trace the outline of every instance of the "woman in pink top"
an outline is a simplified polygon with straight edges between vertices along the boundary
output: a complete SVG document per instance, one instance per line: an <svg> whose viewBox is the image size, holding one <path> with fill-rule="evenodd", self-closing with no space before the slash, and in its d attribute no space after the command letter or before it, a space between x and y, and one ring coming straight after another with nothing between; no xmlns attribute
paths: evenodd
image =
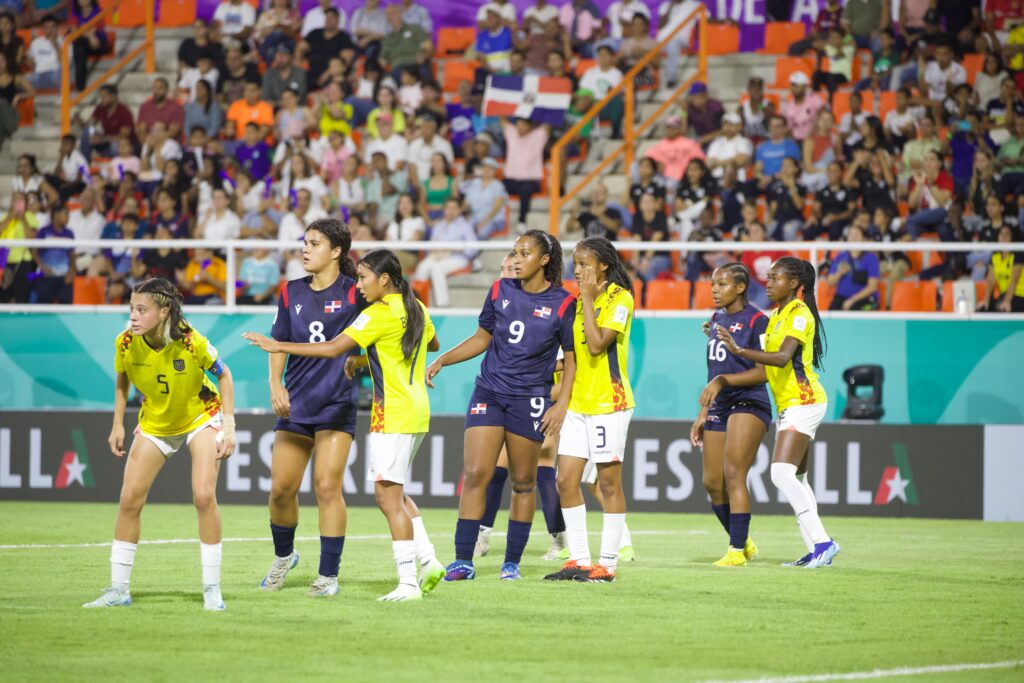
<svg viewBox="0 0 1024 683"><path fill-rule="evenodd" d="M546 125L537 126L527 119L517 118L514 125L503 119L503 128L506 144L506 159L504 185L509 195L519 197L519 208L518 228L521 233L527 231L526 218L529 212L532 195L539 192L544 173L544 149L550 134L550 126Z"/></svg>

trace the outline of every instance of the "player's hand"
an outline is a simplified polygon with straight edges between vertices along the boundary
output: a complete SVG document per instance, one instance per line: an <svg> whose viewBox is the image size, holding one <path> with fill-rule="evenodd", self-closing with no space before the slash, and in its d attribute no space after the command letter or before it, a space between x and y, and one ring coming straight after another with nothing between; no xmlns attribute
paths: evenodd
<svg viewBox="0 0 1024 683"><path fill-rule="evenodd" d="M541 430L545 437L557 437L559 434L566 415L567 406L561 406L556 403L546 411L542 419Z"/></svg>
<svg viewBox="0 0 1024 683"><path fill-rule="evenodd" d="M443 366L439 357L427 368L425 375L426 383L429 388L434 388L433 378L440 372Z"/></svg>
<svg viewBox="0 0 1024 683"><path fill-rule="evenodd" d="M232 455L236 446L236 438L234 426L225 425L217 435L216 439L217 451L217 456L218 460L226 459Z"/></svg>
<svg viewBox="0 0 1024 683"><path fill-rule="evenodd" d="M242 336L250 342L250 344L258 347L262 350L269 353L275 353L280 352L279 344L277 341L254 332L245 332Z"/></svg>
<svg viewBox="0 0 1024 683"><path fill-rule="evenodd" d="M125 431L123 425L113 425L108 441L112 454L118 457L125 457L124 445Z"/></svg>
<svg viewBox="0 0 1024 683"><path fill-rule="evenodd" d="M701 327L702 331L706 336L710 337L711 331L711 321L704 321Z"/></svg>
<svg viewBox="0 0 1024 683"><path fill-rule="evenodd" d="M707 408L702 408L698 416L692 426L690 432L690 439L692 444L697 447L703 447L703 440L704 428L707 417Z"/></svg>
<svg viewBox="0 0 1024 683"><path fill-rule="evenodd" d="M593 300L599 295L596 271L590 267L586 267L582 269L578 282L581 295Z"/></svg>
<svg viewBox="0 0 1024 683"><path fill-rule="evenodd" d="M999 303L997 308L999 312L1007 313L1011 313L1011 299L1009 296L1005 296Z"/></svg>
<svg viewBox="0 0 1024 683"><path fill-rule="evenodd" d="M277 416L284 419L290 418L290 398L287 389L279 383L274 382L271 386L271 397L272 409Z"/></svg>
<svg viewBox="0 0 1024 683"><path fill-rule="evenodd" d="M705 410L711 406L723 387L724 384L719 376L710 381L702 391L699 400L700 407Z"/></svg>
<svg viewBox="0 0 1024 683"><path fill-rule="evenodd" d="M350 380L353 379L357 371L368 364L368 360L366 356L351 356L345 361L344 372L345 376Z"/></svg>
<svg viewBox="0 0 1024 683"><path fill-rule="evenodd" d="M720 325L716 325L716 337L725 344L730 353L738 355L740 348L726 328Z"/></svg>

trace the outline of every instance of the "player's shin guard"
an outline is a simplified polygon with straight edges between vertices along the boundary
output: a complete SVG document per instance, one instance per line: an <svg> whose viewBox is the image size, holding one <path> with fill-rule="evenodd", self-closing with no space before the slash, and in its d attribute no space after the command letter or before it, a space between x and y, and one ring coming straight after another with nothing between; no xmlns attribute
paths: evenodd
<svg viewBox="0 0 1024 683"><path fill-rule="evenodd" d="M219 586L220 582L222 555L222 543L208 544L200 543L201 556L202 576L204 586Z"/></svg>
<svg viewBox="0 0 1024 683"><path fill-rule="evenodd" d="M424 566L430 564L435 559L435 549L430 540L421 516L411 518L417 559L420 565Z"/></svg>
<svg viewBox="0 0 1024 683"><path fill-rule="evenodd" d="M814 544L827 542L829 538L818 516L815 502L805 486L797 478L796 474L797 466L786 463L772 463L771 468L771 476L773 484L785 494L793 509L801 529L810 539Z"/></svg>
<svg viewBox="0 0 1024 683"><path fill-rule="evenodd" d="M494 527L496 516L500 508L506 481L509 473L508 468L496 467L492 478L486 490L486 498L484 514L480 521L480 525L485 527L492 528Z"/></svg>
<svg viewBox="0 0 1024 683"><path fill-rule="evenodd" d="M587 567L591 566L591 557L588 542L586 522L586 506L583 504L572 508L562 508L562 512L566 526L566 537L571 560L582 566Z"/></svg>
<svg viewBox="0 0 1024 683"><path fill-rule="evenodd" d="M114 540L112 545L111 556L111 585L114 587L120 587L127 589L130 582L130 577L137 549L137 544L122 541Z"/></svg>
<svg viewBox="0 0 1024 683"><path fill-rule="evenodd" d="M455 533L455 555L457 560L472 562L474 549L478 538L480 524L480 520L458 518Z"/></svg>
<svg viewBox="0 0 1024 683"><path fill-rule="evenodd" d="M558 494L555 468L546 466L537 468L537 483L543 512L549 534L563 533L567 528L561 511L559 495Z"/></svg>
<svg viewBox="0 0 1024 683"><path fill-rule="evenodd" d="M340 562L345 540L345 536L333 537L320 535L320 542L321 548L319 570L319 575L326 577L337 577L339 572Z"/></svg>
<svg viewBox="0 0 1024 683"><path fill-rule="evenodd" d="M603 519L602 537L600 555L600 563L606 567L613 574L616 570L623 529L625 525L625 513L619 513L615 514L605 513Z"/></svg>

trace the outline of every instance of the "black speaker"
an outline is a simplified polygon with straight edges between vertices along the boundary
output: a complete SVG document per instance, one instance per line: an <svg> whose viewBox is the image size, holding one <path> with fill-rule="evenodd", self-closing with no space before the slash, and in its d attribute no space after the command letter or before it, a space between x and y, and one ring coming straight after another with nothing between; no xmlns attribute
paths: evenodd
<svg viewBox="0 0 1024 683"><path fill-rule="evenodd" d="M847 403L843 413L843 419L860 420L879 420L884 414L882 403L884 375L884 369L878 365L859 365L846 369L843 373L843 379L847 386Z"/></svg>

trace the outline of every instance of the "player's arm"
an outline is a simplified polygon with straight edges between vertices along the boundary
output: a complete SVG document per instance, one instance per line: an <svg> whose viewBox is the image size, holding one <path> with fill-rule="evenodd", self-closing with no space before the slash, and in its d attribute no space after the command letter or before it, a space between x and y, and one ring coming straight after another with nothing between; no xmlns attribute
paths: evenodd
<svg viewBox="0 0 1024 683"><path fill-rule="evenodd" d="M306 357L323 358L336 358L360 347L349 335L342 334L327 342L307 343L281 342L253 332L248 332L241 335L253 345L269 353L281 353Z"/></svg>
<svg viewBox="0 0 1024 683"><path fill-rule="evenodd" d="M218 358L207 370L217 378L219 391L221 399L221 409L223 425L220 437L217 444L218 459L224 459L228 457L234 452L236 443L235 428L234 401L235 390L233 376L227 365Z"/></svg>
<svg viewBox="0 0 1024 683"><path fill-rule="evenodd" d="M460 363L473 358L485 352L489 346L493 337L492 333L479 326L474 334L464 340L454 348L446 352L439 357L426 369L426 382L429 387L433 387L432 380L440 371L443 367Z"/></svg>
<svg viewBox="0 0 1024 683"><path fill-rule="evenodd" d="M716 330L717 338L725 343L729 351L738 357L753 361L754 363L776 367L783 367L789 363L802 342L798 338L790 336L785 337L778 351L774 352L768 352L751 349L739 346L725 328L717 325ZM747 373L738 373L742 375Z"/></svg>
<svg viewBox="0 0 1024 683"><path fill-rule="evenodd" d="M542 433L546 436L557 436L560 432L571 398L576 370L575 355L574 351L564 351L562 366L563 378L553 406L546 411L542 419Z"/></svg>
<svg viewBox="0 0 1024 683"><path fill-rule="evenodd" d="M115 399L113 421L112 427L108 442L112 452L116 456L121 457L125 456L124 445L125 432L123 423L130 385L130 380L125 372L117 372L115 379Z"/></svg>
<svg viewBox="0 0 1024 683"><path fill-rule="evenodd" d="M596 312L594 308L594 301L599 294L596 272L590 266L582 270L579 281L581 306L584 319L584 337L589 353L593 356L597 356L604 352L615 340L618 334L617 330L598 326Z"/></svg>
<svg viewBox="0 0 1024 683"><path fill-rule="evenodd" d="M290 398L287 390L283 383L283 377L287 360L286 354L280 353L269 353L268 357L269 369L269 379L272 407L275 414L279 417L286 419L290 417Z"/></svg>
<svg viewBox="0 0 1024 683"><path fill-rule="evenodd" d="M432 336L427 345L428 352L437 352L440 348L440 344L439 340L436 335Z"/></svg>
<svg viewBox="0 0 1024 683"><path fill-rule="evenodd" d="M754 368L738 373L719 375L706 385L700 396L699 402L702 409L702 414L706 419L706 409L710 407L721 390L726 387L758 386L767 382L767 375L763 365L758 364Z"/></svg>
<svg viewBox="0 0 1024 683"><path fill-rule="evenodd" d="M1024 264L1017 264L1015 263L1011 271L1011 276L1005 293L1002 300L999 305L999 310L1008 313L1012 311L1012 302L1024 269Z"/></svg>

